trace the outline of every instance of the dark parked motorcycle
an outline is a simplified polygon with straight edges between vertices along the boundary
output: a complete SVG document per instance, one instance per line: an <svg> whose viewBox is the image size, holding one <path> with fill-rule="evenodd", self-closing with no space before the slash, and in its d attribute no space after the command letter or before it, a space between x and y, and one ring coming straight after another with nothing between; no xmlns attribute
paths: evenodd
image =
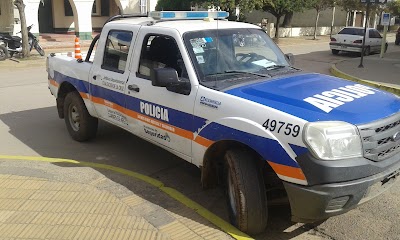
<svg viewBox="0 0 400 240"><path fill-rule="evenodd" d="M0 34L0 61L5 60L8 56L12 57L14 54L23 52L22 51L22 38L17 36L12 36L8 34ZM33 25L32 25L28 27L27 26L28 32L28 42L30 49L29 49L31 52L32 48L35 48L42 57L46 54L40 45L38 40L30 31Z"/></svg>

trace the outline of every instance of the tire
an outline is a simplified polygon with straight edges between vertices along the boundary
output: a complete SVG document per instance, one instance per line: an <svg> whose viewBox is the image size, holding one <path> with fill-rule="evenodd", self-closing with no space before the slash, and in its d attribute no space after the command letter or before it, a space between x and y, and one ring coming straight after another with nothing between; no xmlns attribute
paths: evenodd
<svg viewBox="0 0 400 240"><path fill-rule="evenodd" d="M366 48L365 46L364 52L364 56L369 56L371 52L370 47L371 46L367 46Z"/></svg>
<svg viewBox="0 0 400 240"><path fill-rule="evenodd" d="M77 91L75 91L67 94L67 95L64 101L64 118L66 125L68 131L71 137L75 140L81 142L89 140L95 137L97 132L98 123L98 119L91 116L88 111L81 97Z"/></svg>
<svg viewBox="0 0 400 240"><path fill-rule="evenodd" d="M2 46L0 46L0 61L3 61L7 59L8 57L8 51L6 47Z"/></svg>
<svg viewBox="0 0 400 240"><path fill-rule="evenodd" d="M34 43L34 47L41 56L44 56L45 54L45 52L39 44L40 43L36 42Z"/></svg>
<svg viewBox="0 0 400 240"><path fill-rule="evenodd" d="M333 55L338 55L339 54L339 50L333 49L331 50Z"/></svg>
<svg viewBox="0 0 400 240"><path fill-rule="evenodd" d="M232 224L244 232L251 234L257 234L263 232L267 225L268 212L267 205L267 200L264 182L260 169L257 166L251 154L243 150L236 149L234 150L228 150L225 156L225 169L224 174L225 184L225 189L227 200L229 215Z"/></svg>

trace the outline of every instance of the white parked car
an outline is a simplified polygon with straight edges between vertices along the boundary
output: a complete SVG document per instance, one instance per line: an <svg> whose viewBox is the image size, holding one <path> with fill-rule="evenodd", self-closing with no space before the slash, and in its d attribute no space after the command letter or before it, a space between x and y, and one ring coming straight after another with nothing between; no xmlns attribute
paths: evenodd
<svg viewBox="0 0 400 240"><path fill-rule="evenodd" d="M330 48L335 56L341 51L350 52L355 52L362 53L362 48L364 32L364 28L358 27L347 27L342 29L339 33L331 37ZM376 29L372 28L367 28L367 32L365 40L365 46L364 55L368 55L373 52L379 52L381 49L382 37ZM385 51L387 50L388 44L386 41L386 46Z"/></svg>

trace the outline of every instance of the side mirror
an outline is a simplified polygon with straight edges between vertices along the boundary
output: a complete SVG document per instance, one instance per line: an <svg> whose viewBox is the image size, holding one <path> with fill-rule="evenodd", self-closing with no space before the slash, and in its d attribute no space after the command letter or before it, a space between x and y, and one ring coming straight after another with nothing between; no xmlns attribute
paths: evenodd
<svg viewBox="0 0 400 240"><path fill-rule="evenodd" d="M169 91L178 93L186 95L189 95L191 90L191 86L189 81L181 81L179 78L176 70L172 68L155 68L157 69L153 69L150 73L150 77L153 86L162 87L166 87Z"/></svg>
<svg viewBox="0 0 400 240"><path fill-rule="evenodd" d="M295 62L295 59L293 54L291 53L287 53L289 54L285 54L286 59L287 59L291 66L294 66Z"/></svg>

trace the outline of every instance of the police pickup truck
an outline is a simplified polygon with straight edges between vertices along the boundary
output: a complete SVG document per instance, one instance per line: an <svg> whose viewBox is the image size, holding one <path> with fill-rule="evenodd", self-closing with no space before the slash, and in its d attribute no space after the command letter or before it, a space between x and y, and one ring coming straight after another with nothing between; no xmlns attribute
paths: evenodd
<svg viewBox="0 0 400 240"><path fill-rule="evenodd" d="M284 55L263 30L251 24L227 21L225 12L164 12L151 12L147 17L119 16L105 24L100 35L94 39L85 60L76 60L70 57L51 54L48 58L47 67L50 91L55 96L59 117L65 119L67 129L72 138L78 141L85 141L95 137L99 119L124 129L173 153L200 168L202 187L213 187L220 183L225 189L231 223L251 235L263 231L267 224L268 206L283 202L290 203L292 220L299 222L317 222L348 211L376 196L393 185L400 176L400 99L395 95L370 87L330 76L302 71L292 66L292 55ZM96 51L92 62L92 52L97 43Z"/></svg>

